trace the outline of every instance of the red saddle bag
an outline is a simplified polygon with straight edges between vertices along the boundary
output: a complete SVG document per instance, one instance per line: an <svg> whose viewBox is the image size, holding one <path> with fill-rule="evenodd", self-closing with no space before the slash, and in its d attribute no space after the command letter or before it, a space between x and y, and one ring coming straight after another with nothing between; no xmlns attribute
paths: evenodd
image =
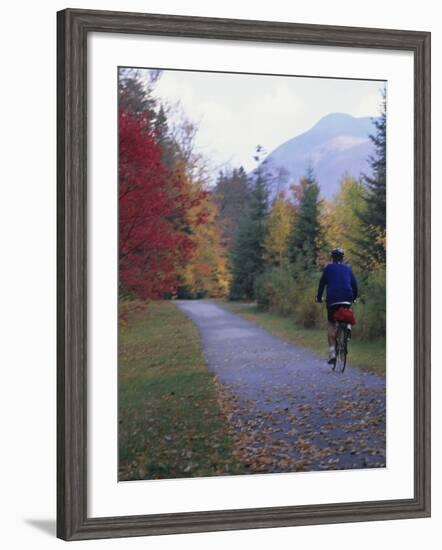
<svg viewBox="0 0 442 550"><path fill-rule="evenodd" d="M344 322L352 325L356 324L356 320L353 312L350 308L340 307L335 312L333 316L333 319L338 322Z"/></svg>

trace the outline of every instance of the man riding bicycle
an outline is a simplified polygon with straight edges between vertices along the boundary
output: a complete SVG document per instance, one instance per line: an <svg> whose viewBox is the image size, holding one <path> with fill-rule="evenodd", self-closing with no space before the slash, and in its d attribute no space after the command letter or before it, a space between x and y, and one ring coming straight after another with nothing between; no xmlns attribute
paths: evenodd
<svg viewBox="0 0 442 550"><path fill-rule="evenodd" d="M325 267L319 283L317 295L317 302L321 304L324 288L327 287L327 294L326 298L328 325L327 336L328 334L329 356L328 363L332 364L336 359L335 342L336 344L336 324L334 317L336 310L342 307L350 308L353 301L355 301L358 295L358 284L350 266L343 263L344 255L344 251L340 248L334 248L331 253L332 262Z"/></svg>

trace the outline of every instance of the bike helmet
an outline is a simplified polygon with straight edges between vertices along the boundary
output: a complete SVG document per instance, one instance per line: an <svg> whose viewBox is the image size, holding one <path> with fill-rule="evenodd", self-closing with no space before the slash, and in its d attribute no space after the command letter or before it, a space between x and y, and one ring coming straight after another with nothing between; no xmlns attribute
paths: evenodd
<svg viewBox="0 0 442 550"><path fill-rule="evenodd" d="M344 251L342 248L336 247L338 248L334 248L331 252L331 255L332 259L336 259L337 260L342 261L344 257Z"/></svg>

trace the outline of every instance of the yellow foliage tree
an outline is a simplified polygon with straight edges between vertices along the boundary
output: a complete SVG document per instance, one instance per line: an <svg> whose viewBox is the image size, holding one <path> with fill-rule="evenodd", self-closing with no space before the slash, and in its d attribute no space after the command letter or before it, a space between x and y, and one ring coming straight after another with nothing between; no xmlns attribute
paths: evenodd
<svg viewBox="0 0 442 550"><path fill-rule="evenodd" d="M267 225L266 234L264 242L264 259L266 263L277 266L281 266L287 257L288 245L288 241L293 222L294 208L292 204L285 200L283 195L279 195L275 200L267 221Z"/></svg>
<svg viewBox="0 0 442 550"><path fill-rule="evenodd" d="M218 211L211 194L207 193L205 199L191 210L189 214L189 223L192 230L191 238L195 244L194 254L186 266L182 275L183 284L189 293L197 297L203 296L220 297L227 293L229 283L226 253L221 241L221 236L219 228L216 222Z"/></svg>
<svg viewBox="0 0 442 550"><path fill-rule="evenodd" d="M364 187L362 183L351 177L346 174L342 178L338 194L330 201L323 201L320 219L324 229L326 249L325 261L329 260L328 256L329 250L335 247L340 247L345 250L346 260L352 263L356 260L355 255L355 244L361 236L362 226L359 214L365 206L364 192Z"/></svg>

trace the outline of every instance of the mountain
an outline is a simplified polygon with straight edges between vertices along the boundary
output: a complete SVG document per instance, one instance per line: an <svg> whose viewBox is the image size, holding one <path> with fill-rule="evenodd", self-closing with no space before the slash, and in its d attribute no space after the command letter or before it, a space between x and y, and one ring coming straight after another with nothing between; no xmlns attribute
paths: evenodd
<svg viewBox="0 0 442 550"><path fill-rule="evenodd" d="M267 156L265 160L268 170L275 175L274 188L270 190L272 196L287 189L292 182L297 181L305 174L309 164L313 169L320 187L322 197L329 199L335 195L339 188L339 183L343 174L346 173L357 178L363 173L370 174L368 158L373 152L373 146L369 136L375 129L371 117L358 118L342 113L332 113L322 118L308 131L289 140L278 147Z"/></svg>

